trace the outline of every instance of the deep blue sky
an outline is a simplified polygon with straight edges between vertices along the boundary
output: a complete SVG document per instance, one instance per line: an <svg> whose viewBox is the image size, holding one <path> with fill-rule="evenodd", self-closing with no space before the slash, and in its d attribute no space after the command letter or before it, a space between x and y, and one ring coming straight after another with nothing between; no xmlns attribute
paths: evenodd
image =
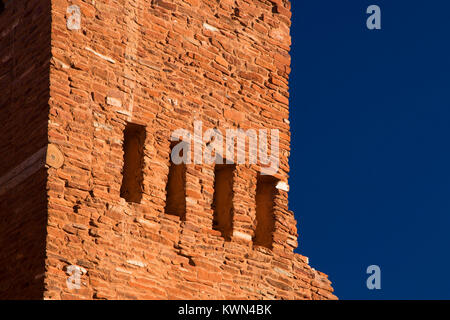
<svg viewBox="0 0 450 320"><path fill-rule="evenodd" d="M309 257L312 266L328 274L340 299L450 299L450 220L450 0L415 1L411 0L368 1L292 0L293 13L292 40L292 72L290 80L292 137L290 206L299 222L299 252ZM366 27L366 8L372 4L380 5L382 13L382 30L369 31ZM371 291L366 288L366 268L372 264L380 265L382 274L381 291Z"/></svg>

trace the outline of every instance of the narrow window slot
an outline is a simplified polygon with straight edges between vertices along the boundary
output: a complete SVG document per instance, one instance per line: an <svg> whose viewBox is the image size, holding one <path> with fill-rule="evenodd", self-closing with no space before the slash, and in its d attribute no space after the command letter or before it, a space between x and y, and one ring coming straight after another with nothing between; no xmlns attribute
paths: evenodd
<svg viewBox="0 0 450 320"><path fill-rule="evenodd" d="M124 131L124 142L123 147L124 155L123 178L120 192L120 196L130 203L140 203L142 196L143 177L144 157L144 146L146 135L145 127L137 124L128 123Z"/></svg>
<svg viewBox="0 0 450 320"><path fill-rule="evenodd" d="M234 179L235 165L216 165L215 170L214 196L213 203L214 216L213 219L213 229L220 231L225 240L229 241L231 240L233 225L233 183Z"/></svg>
<svg viewBox="0 0 450 320"><path fill-rule="evenodd" d="M170 164L167 184L166 187L166 200L165 213L171 215L179 216L181 220L185 221L186 211L186 193L185 189L186 185L186 167L184 163L178 164L173 163L170 154ZM171 155L174 146L176 145L172 143L171 150Z"/></svg>
<svg viewBox="0 0 450 320"><path fill-rule="evenodd" d="M277 193L276 185L277 181L274 177L268 176L258 175L257 181L256 198L256 227L255 234L253 239L254 245L257 245L272 249L273 245L273 234L275 227L274 206L275 196Z"/></svg>

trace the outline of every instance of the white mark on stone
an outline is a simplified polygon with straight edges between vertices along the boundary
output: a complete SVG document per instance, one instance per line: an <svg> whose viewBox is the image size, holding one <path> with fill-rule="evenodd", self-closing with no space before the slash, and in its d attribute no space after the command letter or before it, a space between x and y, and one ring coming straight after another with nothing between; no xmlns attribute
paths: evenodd
<svg viewBox="0 0 450 320"><path fill-rule="evenodd" d="M238 231L234 231L233 234L233 236L247 241L252 241L252 239L251 235L243 233Z"/></svg>
<svg viewBox="0 0 450 320"><path fill-rule="evenodd" d="M109 62L114 64L115 62L116 61L111 58L106 56L105 56L95 51L89 47L85 47L86 50L89 51L95 55Z"/></svg>
<svg viewBox="0 0 450 320"><path fill-rule="evenodd" d="M173 106L178 106L178 101L176 99L168 98L169 103Z"/></svg>
<svg viewBox="0 0 450 320"><path fill-rule="evenodd" d="M51 61L57 68L68 69L70 68L70 66L57 59L54 56L51 60Z"/></svg>
<svg viewBox="0 0 450 320"><path fill-rule="evenodd" d="M289 192L289 185L287 183L280 181L276 186L277 189L282 190L288 192Z"/></svg>
<svg viewBox="0 0 450 320"><path fill-rule="evenodd" d="M128 111L124 110L116 110L117 113L125 115L129 117L131 117L132 113Z"/></svg>
<svg viewBox="0 0 450 320"><path fill-rule="evenodd" d="M208 30L213 32L217 32L219 30L215 27L210 25L205 22L204 24L203 22L203 27Z"/></svg>
<svg viewBox="0 0 450 320"><path fill-rule="evenodd" d="M136 260L127 260L127 263L133 265L140 267L145 267L146 265L146 264L140 261Z"/></svg>
<svg viewBox="0 0 450 320"><path fill-rule="evenodd" d="M122 107L122 103L121 100L111 97L107 97L106 99L106 103L109 105L111 105L117 107Z"/></svg>
<svg viewBox="0 0 450 320"><path fill-rule="evenodd" d="M128 270L118 267L114 269L116 270L116 271L128 274L132 274L132 272Z"/></svg>
<svg viewBox="0 0 450 320"><path fill-rule="evenodd" d="M192 205L196 205L198 203L197 200L194 199L190 197L186 197L186 202Z"/></svg>
<svg viewBox="0 0 450 320"><path fill-rule="evenodd" d="M77 290L81 288L81 276L87 273L86 269L83 268L75 265L71 265L67 267L66 272L69 276L66 281L66 283L67 287L71 290L75 289Z"/></svg>
<svg viewBox="0 0 450 320"><path fill-rule="evenodd" d="M67 11L66 11L68 15L66 25L69 30L79 30L81 27L81 11L78 5L72 5L67 8Z"/></svg>

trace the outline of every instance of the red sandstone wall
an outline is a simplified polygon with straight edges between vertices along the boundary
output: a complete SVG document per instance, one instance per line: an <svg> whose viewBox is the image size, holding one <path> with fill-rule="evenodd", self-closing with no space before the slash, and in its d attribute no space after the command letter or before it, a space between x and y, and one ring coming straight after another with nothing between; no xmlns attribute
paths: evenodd
<svg viewBox="0 0 450 320"><path fill-rule="evenodd" d="M65 162L61 168L49 167L47 184L48 210L44 288L45 299L236 299L323 299L336 298L325 275L310 268L306 258L292 252L297 246L296 221L288 208L288 194L282 187L275 196L275 225L272 248L255 246L252 241L256 228L256 189L259 167L255 165L237 165L233 183L233 230L230 241L225 241L220 232L213 229L214 165L186 165L186 219L165 214L166 190L169 169L170 133L179 128L193 130L194 120L203 120L204 130L211 128L280 129L280 170L276 178L287 183L290 140L288 102L290 3L283 0L116 0L80 1L52 0L51 19L50 107L47 139L63 153ZM143 191L140 203L128 203L120 197L123 168L124 128L129 121L146 127L146 139L143 151ZM68 289L66 270L71 264L85 268L80 289ZM77 4L82 11L81 30L67 30L67 6Z"/></svg>
<svg viewBox="0 0 450 320"><path fill-rule="evenodd" d="M0 155L0 299L23 298L43 298L44 258L47 215L46 210L47 203L46 194L46 170L44 166L45 148L48 143L47 125L48 120L50 41L50 1L38 0L8 1L5 9L0 15Z"/></svg>
<svg viewBox="0 0 450 320"><path fill-rule="evenodd" d="M273 249L252 246L255 227L255 197L258 166L238 166L234 179L234 211L232 240L227 243L213 227L214 166L189 164L186 169L186 221L164 214L171 131L180 128L193 129L193 120L201 120L206 128L280 128L281 164L278 179L287 183L290 138L288 116L288 76L290 72L290 3L285 1L241 0L160 0L94 1L69 1L80 6L82 13L81 31L69 31L66 27L66 10L69 0L53 1L51 91L49 140L60 147L65 156L65 165L59 169L49 169L49 219L47 243L47 266L45 298L170 299L284 298L291 299L319 299L334 298L327 276L309 268L305 257L292 253L297 244L296 223L292 212L288 211L287 192L280 190L275 200L275 227ZM143 192L141 204L131 204L120 198L123 161L123 132L127 121L146 126L146 139L144 149ZM87 272L83 277L80 290L67 290L65 269L71 264L84 267Z"/></svg>

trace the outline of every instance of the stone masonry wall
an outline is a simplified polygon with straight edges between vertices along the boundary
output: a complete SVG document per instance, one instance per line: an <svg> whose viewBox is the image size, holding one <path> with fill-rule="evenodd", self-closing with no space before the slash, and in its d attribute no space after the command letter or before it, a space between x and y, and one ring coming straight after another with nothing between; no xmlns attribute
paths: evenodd
<svg viewBox="0 0 450 320"><path fill-rule="evenodd" d="M288 184L290 140L288 79L290 71L290 2L282 0L51 0L51 47L48 125L48 142L63 158L63 164L48 165L46 254L43 299L336 299L327 276L309 267L307 258L293 252L297 245L297 232L294 214L288 210ZM260 167L254 164L238 165L233 169L231 207L232 231L227 223L227 237L217 230L214 218L215 168L213 164L187 164L178 174L173 186L182 185L184 215L167 214L168 183L172 132L181 128L194 132L194 121L202 121L203 129L280 129L280 169L270 182L278 187L270 192L270 185L260 189L271 198L267 201L256 196ZM142 184L141 195L128 202L123 197L123 173L131 177L130 169L124 170L124 133L131 124L146 130L134 143L144 140L136 155L142 159L130 166L143 169L135 175ZM257 243L257 200L262 207L273 204L273 221L264 221L264 229L273 226L273 234ZM80 287L74 289L66 284L72 266L78 266L82 272ZM73 4L81 9L80 29L73 26L78 23ZM125 156L126 161L136 161L135 157Z"/></svg>
<svg viewBox="0 0 450 320"><path fill-rule="evenodd" d="M0 299L27 298L41 298L43 293L43 285L47 213L46 185L47 177L44 165L45 151L48 141L48 131L47 126L49 110L50 24L51 19L50 1L40 0L27 1L3 1L3 10L0 15L0 189Z"/></svg>

